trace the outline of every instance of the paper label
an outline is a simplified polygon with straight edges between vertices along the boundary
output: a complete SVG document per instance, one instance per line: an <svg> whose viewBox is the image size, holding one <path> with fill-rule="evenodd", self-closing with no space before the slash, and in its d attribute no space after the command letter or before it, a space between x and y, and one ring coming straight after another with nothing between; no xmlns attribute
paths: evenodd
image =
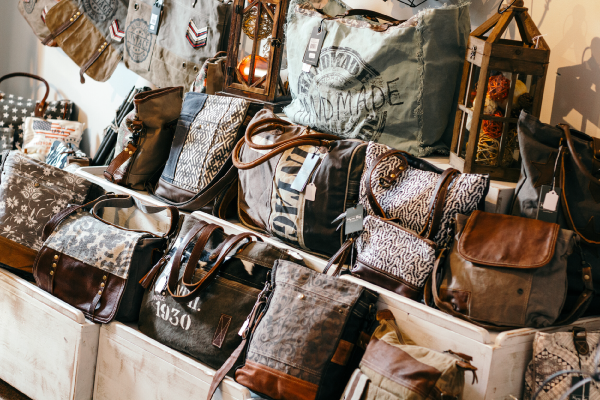
<svg viewBox="0 0 600 400"><path fill-rule="evenodd" d="M152 10L152 12L148 29L149 33L157 35L158 33L160 22L161 15L163 6L163 0L157 0L154 4Z"/></svg>
<svg viewBox="0 0 600 400"><path fill-rule="evenodd" d="M320 160L319 155L313 153L308 155L298 173L292 183L291 188L299 192L303 192L310 178L312 173Z"/></svg>
<svg viewBox="0 0 600 400"><path fill-rule="evenodd" d="M302 71L305 72L310 72L310 70L312 66L310 64L304 63L303 62Z"/></svg>
<svg viewBox="0 0 600 400"><path fill-rule="evenodd" d="M319 61L319 57L324 39L326 35L326 31L323 27L319 33L319 27L314 27L312 31L311 36L304 55L303 62L304 64L308 64L317 67Z"/></svg>
<svg viewBox="0 0 600 400"><path fill-rule="evenodd" d="M558 219L558 214L560 203L560 188L556 187L553 190L552 186L546 185L542 185L540 192L540 196L538 202L537 214L536 219L552 223L556 223Z"/></svg>
<svg viewBox="0 0 600 400"><path fill-rule="evenodd" d="M558 194L553 190L546 194L543 205L543 209L549 211L556 211L559 198Z"/></svg>
<svg viewBox="0 0 600 400"><path fill-rule="evenodd" d="M315 201L316 193L316 185L313 183L311 183L307 185L305 191L305 199L309 201Z"/></svg>
<svg viewBox="0 0 600 400"><path fill-rule="evenodd" d="M349 235L349 234L363 230L363 206L360 204L355 207L349 209L346 211L345 230L345 235Z"/></svg>

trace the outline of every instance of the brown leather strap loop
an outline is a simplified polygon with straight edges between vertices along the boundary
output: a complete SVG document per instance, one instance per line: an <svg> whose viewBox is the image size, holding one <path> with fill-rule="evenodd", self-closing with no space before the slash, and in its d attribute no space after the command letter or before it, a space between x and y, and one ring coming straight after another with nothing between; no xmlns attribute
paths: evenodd
<svg viewBox="0 0 600 400"><path fill-rule="evenodd" d="M580 171L586 178L595 183L600 184L600 180L593 175L583 164L577 154L570 131L570 127L566 124L559 124L558 126L563 130L571 157Z"/></svg>
<svg viewBox="0 0 600 400"><path fill-rule="evenodd" d="M367 198L373 212L378 216L382 218L387 218L387 216L377 200L372 190L372 176L379 164L386 159L393 156L399 158L401 164L396 173L392 173L393 177L389 176L394 182L401 172L405 170L408 166L408 162L404 155L407 152L392 149L384 153L377 157L366 172L366 184Z"/></svg>
<svg viewBox="0 0 600 400"><path fill-rule="evenodd" d="M354 238L350 238L344 242L341 247L330 259L327 264L322 273L327 275L330 268L335 264L336 268L332 276L339 276L343 267L344 266L349 255L352 250L352 247L354 243Z"/></svg>
<svg viewBox="0 0 600 400"><path fill-rule="evenodd" d="M131 143L129 143L125 149L118 156L113 159L103 174L104 176L109 182L119 184L120 177L115 177L115 172L126 162L131 158L137 149L138 148Z"/></svg>
<svg viewBox="0 0 600 400"><path fill-rule="evenodd" d="M450 185L459 174L460 176L460 171L448 167L442 174L438 180L434 193L430 202L426 223L420 235L428 239L433 240L439 231L439 226L442 220L445 202L448 191Z"/></svg>
<svg viewBox="0 0 600 400"><path fill-rule="evenodd" d="M195 288L197 285L197 283L192 283L192 279L193 277L198 263L209 239L213 234L216 230L224 231L223 227L215 224L210 224L205 227L202 234L207 236L207 242L203 244L198 240L192 250L184 271L182 282L186 287L190 288ZM222 249L223 245L226 241L220 244L219 254Z"/></svg>
<svg viewBox="0 0 600 400"><path fill-rule="evenodd" d="M34 111L34 116L42 118L43 114L47 106L47 101L49 94L50 89L47 81L43 78L37 75L22 72L18 72L14 73L7 74L1 77L0 78L0 82L13 77L26 77L40 81L45 85L46 91L41 102L36 103L36 107Z"/></svg>

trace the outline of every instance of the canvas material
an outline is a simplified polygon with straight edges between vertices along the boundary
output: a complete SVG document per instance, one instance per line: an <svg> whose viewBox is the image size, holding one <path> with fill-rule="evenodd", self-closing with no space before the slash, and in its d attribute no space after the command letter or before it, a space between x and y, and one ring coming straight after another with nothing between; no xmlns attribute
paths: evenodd
<svg viewBox="0 0 600 400"><path fill-rule="evenodd" d="M48 10L58 3L58 0L29 0L31 1L18 0L18 7L19 11L31 28L34 34L42 41L51 34L45 23L42 17L44 10Z"/></svg>
<svg viewBox="0 0 600 400"><path fill-rule="evenodd" d="M70 156L83 157L87 157L85 153L72 143L65 143L59 140L54 140L46 158L46 163L55 167L62 169L67 165L67 158Z"/></svg>
<svg viewBox="0 0 600 400"><path fill-rule="evenodd" d="M33 117L36 101L32 99L26 99L22 97L0 92L0 128L7 128L14 129L14 145L11 149L20 148L23 142L23 123L27 117ZM72 120L75 116L73 112L73 103L67 100L60 100L48 102L48 106L44 112L44 118L62 120Z"/></svg>
<svg viewBox="0 0 600 400"><path fill-rule="evenodd" d="M125 116L121 122L118 128L117 133L117 138L115 146L115 158L119 154L126 148L128 143L131 139L132 135L127 126L127 120L132 121L135 117L136 112L137 111L133 110Z"/></svg>
<svg viewBox="0 0 600 400"><path fill-rule="evenodd" d="M41 239L43 228L53 215L63 209L69 204L83 204L92 184L83 178L31 159L19 151L11 151L3 162L0 190L0 235L34 250L40 250L42 243Z"/></svg>
<svg viewBox="0 0 600 400"><path fill-rule="evenodd" d="M401 165L400 160L395 157L389 157L379 163L371 178L371 188L378 202L388 218L394 218L399 225L416 232L421 232L425 227L430 202L440 175L434 172L424 171L408 166L388 189L379 184L379 178L387 176ZM458 214L468 215L477 209L479 205L486 196L490 182L489 175L471 174L463 173L454 179L448 190L439 230L433 241L440 245L448 239L448 230L451 226L451 221ZM360 202L369 215L375 215L367 198L366 173L375 161L377 157L391 149L387 146L370 142L366 154L365 167L360 186Z"/></svg>
<svg viewBox="0 0 600 400"><path fill-rule="evenodd" d="M586 339L590 352L586 355L579 355L574 345L572 332L564 332L552 333L536 332L533 344L533 357L528 365L525 375L524 399L529 400L548 377L557 372L565 370L583 370L591 373L595 370L594 361L600 339L600 331L587 331ZM560 376L544 387L537 397L538 400L552 400L559 399L572 385L572 378L575 374ZM589 400L600 400L600 385L593 380L590 385Z"/></svg>
<svg viewBox="0 0 600 400"><path fill-rule="evenodd" d="M190 87L205 61L221 50L225 50L227 37L227 29L230 17L231 5L215 0L192 2L183 2L172 0L165 0L158 35L148 33L148 27L154 1L150 0L130 0L125 29L125 39L124 62L126 67L159 87L178 86ZM193 48L186 38L187 27L192 18L198 28L208 27L207 42L205 46Z"/></svg>
<svg viewBox="0 0 600 400"><path fill-rule="evenodd" d="M380 142L418 156L425 156L434 152L447 153L449 149L465 51L470 27L468 5L462 1L459 6L448 6L420 11L416 26L398 26L382 31L379 24L362 19L326 20L308 4L302 4L289 9L286 36L296 38L295 44L287 46L290 88L294 101L283 110L294 123L310 126L320 131L345 137ZM302 61L312 29L320 25L327 31L317 67L311 67L309 72L302 71Z"/></svg>
<svg viewBox="0 0 600 400"><path fill-rule="evenodd" d="M86 264L97 268L124 279L127 279L132 257L138 242L144 238L151 237L150 234L124 230L105 223L97 219L90 214L81 212L72 215L65 219L46 241L43 246L74 258Z"/></svg>
<svg viewBox="0 0 600 400"><path fill-rule="evenodd" d="M123 50L123 40L119 41L112 39L110 29L112 22L116 20L122 30L127 19L128 0L78 0L79 6L105 39L110 41L112 46L121 54Z"/></svg>
<svg viewBox="0 0 600 400"><path fill-rule="evenodd" d="M38 154L43 157L43 162L49 153L53 143L57 140L77 146L80 144L83 134L84 124L76 121L72 121L44 119L33 117L27 117L24 122L24 127L23 150L28 154Z"/></svg>
<svg viewBox="0 0 600 400"><path fill-rule="evenodd" d="M435 246L417 235L413 232L409 232L373 216L366 216L363 221L363 231L356 241L357 259L369 266L386 272L401 279L421 289L432 272L436 256Z"/></svg>

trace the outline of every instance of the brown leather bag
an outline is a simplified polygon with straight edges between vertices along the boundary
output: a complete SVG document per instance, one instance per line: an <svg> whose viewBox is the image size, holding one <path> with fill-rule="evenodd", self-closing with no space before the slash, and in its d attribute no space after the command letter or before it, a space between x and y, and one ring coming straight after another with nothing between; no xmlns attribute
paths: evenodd
<svg viewBox="0 0 600 400"><path fill-rule="evenodd" d="M571 254L576 240L572 231L561 230L559 225L533 219L476 211L468 218L458 214L456 224L457 232L452 248L447 256L441 255L435 263L431 282L436 283L441 277L441 284L435 285L432 294L436 306L449 314L490 329L501 329L519 327L531 327L538 328L571 322L584 312L586 301L593 293L591 270L589 266L582 268L582 277L585 287L577 306L567 316L561 316L567 293L567 258ZM430 297L427 289L426 300Z"/></svg>
<svg viewBox="0 0 600 400"><path fill-rule="evenodd" d="M172 87L138 93L134 98L135 109L122 121L119 131L126 130L125 135L130 138L127 146L111 162L104 173L105 178L111 182L138 190L144 190L146 182L154 178L156 179L167 161L169 156L177 121L181 111L183 100L183 87Z"/></svg>

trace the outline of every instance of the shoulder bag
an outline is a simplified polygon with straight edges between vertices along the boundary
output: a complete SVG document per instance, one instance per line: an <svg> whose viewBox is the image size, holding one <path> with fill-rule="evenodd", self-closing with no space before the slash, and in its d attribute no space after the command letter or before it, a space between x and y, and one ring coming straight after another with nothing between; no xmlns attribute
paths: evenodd
<svg viewBox="0 0 600 400"><path fill-rule="evenodd" d="M142 282L145 286L150 285L145 293L140 314L139 327L144 334L170 347L190 355L209 367L219 369L243 340L238 333L251 312L276 260L280 259L295 260L288 253L271 245L263 243L257 235L247 233L234 236L225 234L222 227L199 220L189 215L184 222L176 243L167 253L160 271L153 270Z"/></svg>
<svg viewBox="0 0 600 400"><path fill-rule="evenodd" d="M34 276L39 287L83 312L86 317L95 322L108 323L115 318L123 322L134 321L138 319L144 288L137 283L152 267L154 263L166 249L167 240L178 231L179 213L175 207L158 207L146 206L133 197L124 195L107 195L82 206L70 206L57 214L45 225L42 239L45 243L36 258L34 266ZM103 218L104 208L126 208L135 207L148 215L168 210L170 222L167 228L160 232L150 232L131 226L124 228L118 223L112 223ZM92 212L82 212L89 208Z"/></svg>
<svg viewBox="0 0 600 400"><path fill-rule="evenodd" d="M135 109L122 121L119 130L123 138L127 143L122 150L110 163L104 173L104 177L111 182L138 190L144 190L147 182L152 179L157 177L169 156L169 150L172 145L174 133L181 110L183 99L183 87L173 87L142 92L135 95L134 100Z"/></svg>
<svg viewBox="0 0 600 400"><path fill-rule="evenodd" d="M215 375L207 398L211 399L218 385L245 350L245 363L235 371L235 380L255 392L263 394L274 400L327 400L340 398L345 384L358 365L370 336L366 333L375 317L377 294L361 286L339 278L318 273L289 261L277 260L270 279L263 291L242 332L243 341L229 359Z"/></svg>
<svg viewBox="0 0 600 400"><path fill-rule="evenodd" d="M579 294L584 288L580 278L581 265L590 265L593 271L595 292L588 311L589 315L598 315L600 308L600 138L594 138L584 133L571 129L566 125L552 126L542 123L532 115L522 112L518 124L518 136L522 163L521 178L516 188L514 214L535 219L542 185L555 186L560 196L560 205L558 209L557 221L562 228L572 230L580 236L581 251L575 251L568 261L568 286L567 304L572 307L576 304Z"/></svg>
<svg viewBox="0 0 600 400"><path fill-rule="evenodd" d="M470 31L469 7L467 2L424 10L404 23L384 15L366 10L351 10L342 15L331 17L313 8L309 1L290 7L287 20L286 37L294 39L286 45L290 88L294 101L283 110L293 122L345 138L354 138L382 143L418 156L424 156L437 152L448 152L453 128L468 36ZM310 53L307 48L314 31L325 31L320 53ZM305 54L315 56L315 64L305 71L303 66Z"/></svg>
<svg viewBox="0 0 600 400"><path fill-rule="evenodd" d="M312 252L331 256L339 249L344 240L343 232L338 232L333 222L339 215L357 204L360 178L363 170L366 144L359 140L341 140L336 136L312 131L306 127L292 124L277 117L269 110L261 110L250 123L244 138L238 142L233 152L233 163L239 170L238 213L242 223L250 228L266 232L290 244ZM305 161L309 158L317 158L315 167L306 180L306 188L312 189L312 195L307 196L307 190L299 191L291 187Z"/></svg>

